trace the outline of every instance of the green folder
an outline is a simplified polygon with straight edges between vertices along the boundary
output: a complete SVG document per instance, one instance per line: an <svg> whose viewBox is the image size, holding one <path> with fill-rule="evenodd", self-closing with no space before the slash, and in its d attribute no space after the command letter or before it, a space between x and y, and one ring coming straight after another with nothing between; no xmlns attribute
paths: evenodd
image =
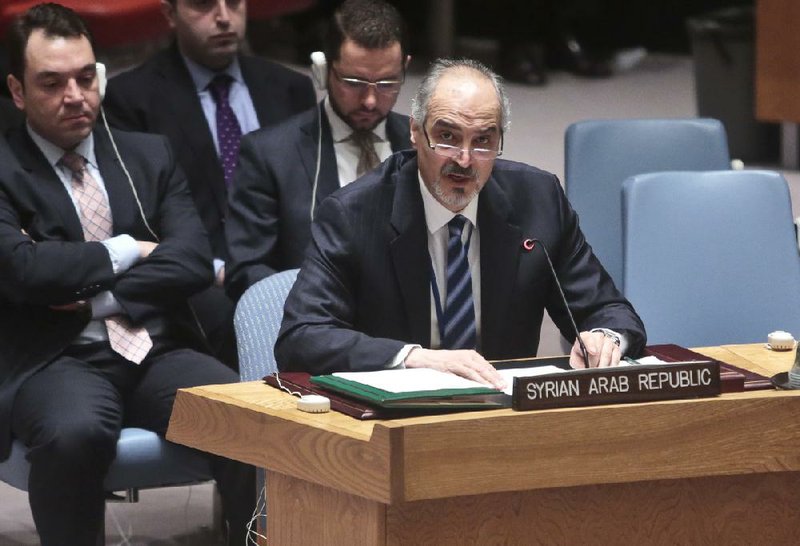
<svg viewBox="0 0 800 546"><path fill-rule="evenodd" d="M488 387L478 387L413 391L398 393L391 392L358 382L332 375L313 376L309 381L328 390L361 400L382 408L439 408L450 407L456 409L484 409L508 407L509 403L509 397L496 389Z"/></svg>

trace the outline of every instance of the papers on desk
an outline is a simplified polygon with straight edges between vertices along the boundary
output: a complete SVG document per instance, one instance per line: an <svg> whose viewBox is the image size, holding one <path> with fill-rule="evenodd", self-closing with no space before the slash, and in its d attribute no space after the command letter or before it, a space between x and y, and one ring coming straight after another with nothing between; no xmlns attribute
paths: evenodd
<svg viewBox="0 0 800 546"><path fill-rule="evenodd" d="M335 377L357 382L391 393L400 394L428 390L468 389L486 387L486 385L449 373L427 368L401 368L396 369L372 371L368 372L336 372L331 375Z"/></svg>
<svg viewBox="0 0 800 546"><path fill-rule="evenodd" d="M437 391L447 392L446 396L458 395L455 391L475 389L486 389L487 385L449 373L427 368L415 368L411 369L396 369L365 372L334 372L333 377L360 384L392 394L413 396L419 392L429 393ZM549 374L570 373L577 371L573 369L565 369L551 365L520 368L499 369L498 373L503 377L506 383L506 387L502 392L511 396L515 377L532 377ZM655 357L645 357L638 360L637 364L662 364L666 362ZM622 361L620 366L630 366L635 364ZM470 390L469 394L476 394Z"/></svg>
<svg viewBox="0 0 800 546"><path fill-rule="evenodd" d="M502 407L508 405L507 399L499 400L503 395L500 391L461 377L431 369L417 368L413 369L398 369L367 372L338 372L331 375L316 376L311 378L311 382L318 386L386 408L423 408L447 406L467 409L474 408Z"/></svg>
<svg viewBox="0 0 800 546"><path fill-rule="evenodd" d="M503 392L508 395L512 395L513 386L515 377L532 377L550 374L569 373L575 370L569 370L550 365L544 366L521 368L501 369L497 370L506 382L506 387Z"/></svg>

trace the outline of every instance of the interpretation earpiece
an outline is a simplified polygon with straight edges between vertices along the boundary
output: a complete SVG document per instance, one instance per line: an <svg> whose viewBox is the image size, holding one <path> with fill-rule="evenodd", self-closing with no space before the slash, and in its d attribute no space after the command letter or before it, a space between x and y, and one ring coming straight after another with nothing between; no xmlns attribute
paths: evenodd
<svg viewBox="0 0 800 546"><path fill-rule="evenodd" d="M106 71L106 67L103 63L97 62L96 65L96 71L98 83L98 87L100 98L102 101L106 92L107 78Z"/></svg>
<svg viewBox="0 0 800 546"><path fill-rule="evenodd" d="M318 90L323 91L326 89L327 72L327 64L325 54L320 51L315 51L310 54L312 77Z"/></svg>

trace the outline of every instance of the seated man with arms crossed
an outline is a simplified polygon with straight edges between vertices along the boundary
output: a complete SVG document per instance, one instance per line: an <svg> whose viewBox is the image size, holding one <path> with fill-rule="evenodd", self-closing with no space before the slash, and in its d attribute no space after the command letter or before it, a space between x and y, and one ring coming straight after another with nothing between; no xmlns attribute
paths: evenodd
<svg viewBox="0 0 800 546"><path fill-rule="evenodd" d="M401 367L432 367L500 387L503 381L488 360L530 357L537 353L543 310L547 310L565 337L576 338L541 246L547 247L589 355L586 364L576 341L569 359L573 367L616 365L624 352L638 353L646 343L643 324L629 303L618 291L580 232L577 218L554 175L520 163L498 160L509 119L507 94L497 76L478 62L437 60L421 84L412 105L411 138L415 151L396 153L377 170L329 197L318 209L307 255L288 300L275 352L280 370L322 373Z"/></svg>
<svg viewBox="0 0 800 546"><path fill-rule="evenodd" d="M165 137L107 130L95 126L100 106L97 69L90 35L83 21L70 9L51 3L34 6L11 24L8 36L11 74L6 78L16 106L23 111L27 122L8 132L7 146L0 141L0 416L0 459L8 456L12 434L29 448L29 500L42 545L95 546L104 523L104 477L116 454L116 446L122 426L136 426L165 434L177 389L200 385L238 382L238 374L198 349L202 344L185 299L213 282L209 243L180 170ZM212 471L219 485L231 544L243 545L255 499L255 474L251 466L212 456Z"/></svg>

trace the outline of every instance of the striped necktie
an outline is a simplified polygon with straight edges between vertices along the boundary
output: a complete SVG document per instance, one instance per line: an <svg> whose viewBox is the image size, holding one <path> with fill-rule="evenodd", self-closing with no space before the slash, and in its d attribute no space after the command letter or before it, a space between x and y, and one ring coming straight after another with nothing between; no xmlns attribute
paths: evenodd
<svg viewBox="0 0 800 546"><path fill-rule="evenodd" d="M471 277L467 254L468 248L462 242L462 235L467 219L461 215L456 215L448 224L449 236L447 250L447 265L446 274L447 292L440 330L442 334L441 349L476 349L476 326Z"/></svg>
<svg viewBox="0 0 800 546"><path fill-rule="evenodd" d="M73 152L68 152L58 161L72 172L71 184L74 197L78 204L80 219L86 241L102 241L112 237L112 215L107 200L98 183L87 170L85 157ZM148 354L153 344L148 332L143 327L134 327L123 315L113 315L105 319L110 344L113 350L131 362L140 364Z"/></svg>

